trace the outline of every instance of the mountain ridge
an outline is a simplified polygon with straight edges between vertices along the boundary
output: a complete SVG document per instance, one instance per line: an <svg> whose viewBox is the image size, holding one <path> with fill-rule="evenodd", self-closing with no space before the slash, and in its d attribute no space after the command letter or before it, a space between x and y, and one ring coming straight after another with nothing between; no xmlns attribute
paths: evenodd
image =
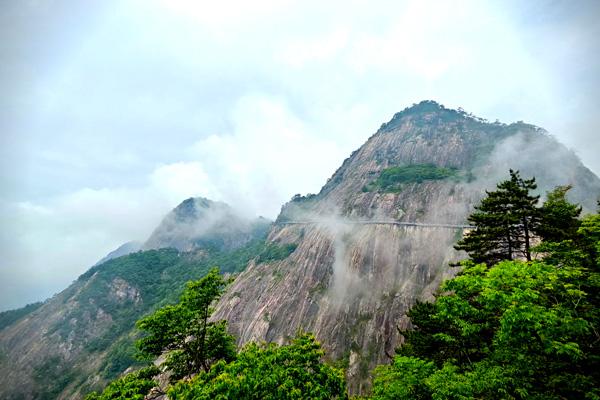
<svg viewBox="0 0 600 400"><path fill-rule="evenodd" d="M216 307L215 319L227 319L239 345L257 339L283 343L299 329L314 331L324 345L330 360L346 367L350 393L363 393L369 389L368 373L376 364L384 362L400 340L397 329L411 326L405 313L415 301L430 299L442 280L454 274L447 264L462 256L451 248L461 231L376 224L348 224L356 220L462 223L486 188L490 188L513 167L522 170L522 176L539 175L540 192L562 184L574 184L571 200L594 208L594 197L600 195L600 180L571 153L540 128L519 122L512 124L490 123L460 110L449 110L435 102L425 101L397 113L344 161L316 195L296 196L283 205L275 223L232 215L231 207L204 198L186 199L165 217L144 245L146 250L115 258L94 267L80 277L73 285L0 331L0 379L3 395L9 398L79 398L87 391L98 387L133 364L129 350L136 334L132 327L138 316L174 299L186 280L199 278L209 266L220 265L225 272L240 273ZM305 225L284 224L299 218L316 221ZM46 370L45 380L35 378ZM215 236L206 235L214 227ZM220 229L227 223L231 229Z"/></svg>

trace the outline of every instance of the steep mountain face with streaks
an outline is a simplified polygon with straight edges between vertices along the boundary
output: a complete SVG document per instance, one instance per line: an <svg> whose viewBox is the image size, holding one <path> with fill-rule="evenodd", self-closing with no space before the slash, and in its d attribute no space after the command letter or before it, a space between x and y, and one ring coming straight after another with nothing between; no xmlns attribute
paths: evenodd
<svg viewBox="0 0 600 400"><path fill-rule="evenodd" d="M584 208L593 209L600 192L600 180L580 162L576 156L540 128L520 122L511 124L490 123L459 110L450 110L432 101L424 101L397 114L346 160L317 194L295 197L284 206L268 237L270 245L290 249L286 257L267 260L254 259L236 280L217 306L215 318L228 320L230 328L241 344L253 340L284 342L299 330L312 331L324 345L329 357L347 368L348 385L351 393L363 393L369 388L368 375L374 366L386 362L400 341L398 329L410 325L404 314L417 301L430 299L441 281L455 273L449 264L463 257L452 248L463 232L461 228L410 226L389 223L394 221L457 225L465 224L467 216L486 189L493 189L496 182L507 178L509 168L519 169L523 177L536 176L541 195L557 185L572 184L571 200L583 204Z"/></svg>

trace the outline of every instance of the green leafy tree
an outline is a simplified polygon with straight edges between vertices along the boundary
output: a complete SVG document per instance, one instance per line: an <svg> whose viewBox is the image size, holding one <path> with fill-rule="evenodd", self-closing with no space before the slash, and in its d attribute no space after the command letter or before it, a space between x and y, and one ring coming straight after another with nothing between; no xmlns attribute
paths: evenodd
<svg viewBox="0 0 600 400"><path fill-rule="evenodd" d="M592 214L594 215L589 215L583 218L577 233L581 236L581 246L582 250L588 257L591 261L589 266L597 271L600 267L600 214Z"/></svg>
<svg viewBox="0 0 600 400"><path fill-rule="evenodd" d="M581 267L564 266L560 268L541 262L504 261L489 268L482 264L467 263L462 273L442 286L442 291L447 294L437 298L436 302L411 312L411 317L418 316L414 321L415 330L406 337L406 345L400 348L392 365L376 369L373 399L457 399L474 398L497 399L599 399L600 393L597 384L600 380L599 338L596 329L600 320L597 310L595 294L582 289L595 287L596 292L600 282L598 274Z"/></svg>
<svg viewBox="0 0 600 400"><path fill-rule="evenodd" d="M541 221L535 233L545 241L557 243L566 240L572 240L576 238L578 229L581 223L579 219L582 210L581 206L569 202L566 197L567 192L573 187L568 185L566 186L559 186L547 194L547 198L540 210Z"/></svg>
<svg viewBox="0 0 600 400"><path fill-rule="evenodd" d="M158 384L153 378L161 372L156 366L150 366L124 376L111 382L102 393L92 392L85 397L85 400L143 400L150 390Z"/></svg>
<svg viewBox="0 0 600 400"><path fill-rule="evenodd" d="M567 187L560 187L549 193L547 202L539 210L535 209L536 197L528 195L528 190L535 188L534 180L524 181L511 171L511 180L500 183L496 192L490 192L470 220L482 223L469 242L466 237L459 245L464 249L470 244L470 253L476 261L489 263L464 262L461 273L441 286L441 294L434 303L418 303L407 313L415 329L400 332L406 340L391 365L378 367L375 372L373 399L600 399L600 335L597 329L600 319L600 215L590 215L578 221L581 208L566 201ZM510 260L514 254L506 251L509 246L521 245L521 252L531 251L525 245L527 227L544 240L535 250L543 257L541 261ZM507 227L518 229L516 233L497 236Z"/></svg>
<svg viewBox="0 0 600 400"><path fill-rule="evenodd" d="M530 195L530 190L536 190L535 178L529 179L522 179L517 171L510 170L510 179L499 183L496 191L486 191L487 196L475 207L476 211L468 217L468 221L476 228L455 245L456 250L465 250L475 262L483 262L491 265L502 260L511 260L521 257L531 261L531 243L533 235L539 225L539 211L537 207L539 196Z"/></svg>
<svg viewBox="0 0 600 400"><path fill-rule="evenodd" d="M166 367L172 371L174 380L202 371L208 371L211 364L218 360L232 360L235 356L235 349L234 338L227 333L226 321L208 321L214 310L210 305L220 297L227 283L219 273L217 268L213 268L206 276L199 280L188 282L178 304L165 306L154 313L138 321L136 325L140 330L145 331L148 335L137 341L136 345L142 356L149 358L155 357L167 352L167 357L165 363Z"/></svg>
<svg viewBox="0 0 600 400"><path fill-rule="evenodd" d="M228 363L221 361L213 365L210 371L200 373L189 381L182 381L173 386L168 393L170 400L249 399L274 400L311 399L316 400L343 399L347 398L343 371L323 363L322 358L324 354L319 344L311 334L303 334L292 340L291 345L279 346L275 344L248 344L238 355L235 361Z"/></svg>

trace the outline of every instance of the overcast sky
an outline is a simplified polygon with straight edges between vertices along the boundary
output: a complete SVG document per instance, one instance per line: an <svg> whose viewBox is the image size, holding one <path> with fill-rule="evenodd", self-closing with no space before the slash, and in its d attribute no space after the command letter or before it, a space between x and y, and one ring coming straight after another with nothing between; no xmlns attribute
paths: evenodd
<svg viewBox="0 0 600 400"><path fill-rule="evenodd" d="M104 255L127 240L144 240L166 212L190 195L225 201L251 215L276 216L281 205L295 193L316 192L344 159L396 112L422 99L434 99L451 108L461 107L481 117L508 122L522 120L544 127L572 148L593 171L600 174L599 113L600 2L588 1L322 1L189 1L177 0L103 1L0 0L0 282L0 311L45 298L61 290Z"/></svg>

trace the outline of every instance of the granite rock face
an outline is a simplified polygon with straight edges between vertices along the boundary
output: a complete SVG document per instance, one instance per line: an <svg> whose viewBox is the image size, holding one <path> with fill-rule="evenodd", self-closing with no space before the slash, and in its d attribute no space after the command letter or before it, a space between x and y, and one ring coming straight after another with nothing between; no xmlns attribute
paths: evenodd
<svg viewBox="0 0 600 400"><path fill-rule="evenodd" d="M323 344L329 357L348 367L348 384L351 394L364 393L369 389L368 375L375 365L387 362L400 342L397 328L409 327L406 311L417 301L431 299L441 281L456 272L447 265L464 257L451 247L463 233L461 228L405 226L385 223L395 221L447 224L465 224L467 216L487 189L493 189L497 181L508 178L508 168L520 169L523 176L539 175L541 194L559 184L574 184L573 198L591 209L600 192L600 181L577 158L540 128L522 123L508 125L497 123L492 124L460 111L449 110L428 100L397 114L343 163L318 194L296 197L284 206L267 240L279 244L296 243L297 249L284 260L260 264L252 263L236 280L217 306L215 318L228 320L230 328L241 344L250 341L263 340L283 343L299 330L312 331ZM392 192L369 190L368 186L388 167L424 164L450 168L458 172L453 178L406 183ZM545 151L541 154L530 154L527 147ZM560 160L559 169L553 162Z"/></svg>

